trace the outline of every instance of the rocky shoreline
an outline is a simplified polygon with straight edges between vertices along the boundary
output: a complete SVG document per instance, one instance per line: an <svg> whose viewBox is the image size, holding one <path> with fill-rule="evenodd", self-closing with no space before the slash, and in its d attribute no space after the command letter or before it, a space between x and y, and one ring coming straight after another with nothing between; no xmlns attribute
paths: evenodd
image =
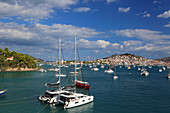
<svg viewBox="0 0 170 113"><path fill-rule="evenodd" d="M39 69L37 68L9 68L4 71L8 72L12 72L13 71L15 72L19 72L22 71L20 72L25 71L37 71ZM0 71L1 71L1 70L0 69Z"/></svg>

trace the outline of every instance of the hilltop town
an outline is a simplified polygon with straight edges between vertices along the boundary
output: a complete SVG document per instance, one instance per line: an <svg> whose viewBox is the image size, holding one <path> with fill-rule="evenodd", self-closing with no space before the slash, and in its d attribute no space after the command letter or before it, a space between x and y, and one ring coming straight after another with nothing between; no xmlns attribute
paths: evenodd
<svg viewBox="0 0 170 113"><path fill-rule="evenodd" d="M107 64L120 65L165 65L170 66L170 62L159 61L159 60L148 59L144 57L130 54L126 53L127 54L117 55L113 55L109 57L98 59L90 62L101 63Z"/></svg>

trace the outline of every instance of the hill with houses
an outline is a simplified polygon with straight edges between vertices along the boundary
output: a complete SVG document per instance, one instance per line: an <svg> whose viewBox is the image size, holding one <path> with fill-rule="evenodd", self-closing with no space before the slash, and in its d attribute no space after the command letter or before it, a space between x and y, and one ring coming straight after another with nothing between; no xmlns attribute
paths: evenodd
<svg viewBox="0 0 170 113"><path fill-rule="evenodd" d="M20 53L19 53L15 51L10 52L7 46L4 50L0 48L0 70L3 71L11 71L9 70L18 71L26 70L28 71L37 69L36 60L35 62L36 58L32 57L31 56Z"/></svg>
<svg viewBox="0 0 170 113"><path fill-rule="evenodd" d="M126 54L116 55L118 54L107 57L99 59L98 59L92 62L97 62L106 64L121 65L170 65L170 62L166 62L158 60L148 59L144 57L133 54L125 53Z"/></svg>

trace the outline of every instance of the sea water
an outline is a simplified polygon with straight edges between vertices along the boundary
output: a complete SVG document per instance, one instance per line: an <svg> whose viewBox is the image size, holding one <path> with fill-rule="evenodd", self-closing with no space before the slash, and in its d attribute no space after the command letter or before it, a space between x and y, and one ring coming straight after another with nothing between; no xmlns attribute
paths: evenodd
<svg viewBox="0 0 170 113"><path fill-rule="evenodd" d="M83 72L85 80L89 82L91 86L89 91L85 91L94 96L94 102L78 107L73 108L69 109L63 109L63 105L54 106L38 100L38 96L44 93L46 89L45 83L50 82L57 82L58 78L55 76L56 72L51 72L47 71L46 73L38 72L6 72L0 73L5 76L5 83L7 90L6 96L0 96L0 113L50 113L54 112L65 113L170 113L170 80L165 78L168 73L167 69L161 73L158 71L160 67L154 66L151 68L147 68L149 73L149 77L141 76L140 74L141 72L137 70L137 65L134 69L132 65L130 70L125 67L119 68L119 66L116 66L116 73L119 79L113 80L113 74L108 74L103 71L108 68L105 65L105 68L98 71L93 71L87 66L83 66ZM72 66L67 69L62 68L62 74L66 74L70 71L74 71L74 66ZM66 76L65 78L61 78L61 82L63 86L69 81L72 82ZM48 65L41 66L46 69L51 67ZM75 78L72 76L70 76L70 79ZM2 86L2 77L0 85Z"/></svg>

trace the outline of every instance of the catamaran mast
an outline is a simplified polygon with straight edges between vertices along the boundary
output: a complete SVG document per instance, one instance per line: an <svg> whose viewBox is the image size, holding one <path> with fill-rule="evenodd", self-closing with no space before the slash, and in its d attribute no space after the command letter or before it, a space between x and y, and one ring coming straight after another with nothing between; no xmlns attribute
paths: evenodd
<svg viewBox="0 0 170 113"><path fill-rule="evenodd" d="M76 94L76 66L77 68L76 59L76 35L75 37L75 91L74 91Z"/></svg>
<svg viewBox="0 0 170 113"><path fill-rule="evenodd" d="M60 81L61 69L61 41L59 36L59 89L60 87Z"/></svg>

